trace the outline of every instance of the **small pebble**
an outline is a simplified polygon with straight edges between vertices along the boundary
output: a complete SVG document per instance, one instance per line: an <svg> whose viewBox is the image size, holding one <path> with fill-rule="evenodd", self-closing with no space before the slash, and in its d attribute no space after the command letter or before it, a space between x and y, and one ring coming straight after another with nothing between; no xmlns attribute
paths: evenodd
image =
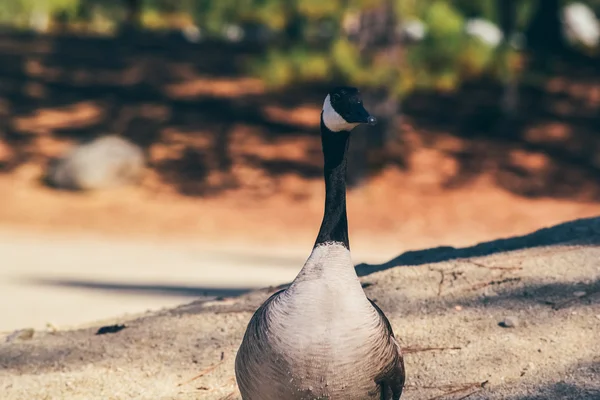
<svg viewBox="0 0 600 400"><path fill-rule="evenodd" d="M513 328L517 327L521 324L520 323L517 317L513 316L509 316L499 323L499 326L506 328Z"/></svg>
<svg viewBox="0 0 600 400"><path fill-rule="evenodd" d="M117 324L113 325L100 327L96 333L96 335L101 335L109 333L116 333L126 328L126 325L122 324Z"/></svg>
<svg viewBox="0 0 600 400"><path fill-rule="evenodd" d="M525 366L521 372L521 376L524 376L527 372L532 371L533 371L536 369L535 364L534 364L531 362L529 362L527 366Z"/></svg>
<svg viewBox="0 0 600 400"><path fill-rule="evenodd" d="M584 291L577 291L572 294L576 297L582 297L587 295L588 294Z"/></svg>
<svg viewBox="0 0 600 400"><path fill-rule="evenodd" d="M458 305L456 307L455 305L455 309L456 311L460 311L462 310L462 306Z"/></svg>

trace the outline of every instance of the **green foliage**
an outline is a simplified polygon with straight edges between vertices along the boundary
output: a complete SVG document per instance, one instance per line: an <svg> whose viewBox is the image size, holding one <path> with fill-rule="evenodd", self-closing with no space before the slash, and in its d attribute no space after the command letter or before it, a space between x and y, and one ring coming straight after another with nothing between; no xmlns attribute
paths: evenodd
<svg viewBox="0 0 600 400"><path fill-rule="evenodd" d="M35 0L11 0L0 2L0 22L13 25L17 27L26 27L29 23L32 17L37 14L58 15L63 15L68 18L76 15L81 0L47 0L43 1Z"/></svg>
<svg viewBox="0 0 600 400"><path fill-rule="evenodd" d="M333 20L335 26L341 26L343 19L354 12L381 4L381 0L359 0L347 1L345 9L341 1L296 0L287 3L284 23L272 24L282 34L292 19L296 18L302 25L303 36L290 47L286 44L270 51L265 58L254 63L252 70L272 86L284 86L293 82L341 79L360 86L385 86L400 96L416 89L454 90L466 79L487 75L503 78L508 73L503 66L512 65L506 61L507 51L504 47L495 49L478 39L467 35L464 30L466 19L476 17L497 21L497 0L396 0L394 5L399 19L418 19L427 26L427 35L423 41L406 47L398 60L389 60L376 56L366 60L340 31L329 40L322 40L316 45L311 41L309 33L324 20ZM518 4L520 21L526 21L534 0L524 0ZM263 0L264 4L281 3L275 0Z"/></svg>
<svg viewBox="0 0 600 400"><path fill-rule="evenodd" d="M470 18L476 18L474 17L484 18L489 20L494 21L498 20L497 9L497 0L455 0L453 3L456 8L460 10L465 17Z"/></svg>
<svg viewBox="0 0 600 400"><path fill-rule="evenodd" d="M322 81L328 78L332 70L332 59L328 54L324 53L310 51L303 47L299 46L286 51L276 50L270 51L265 58L256 60L250 64L250 71L259 76L261 76L267 85L273 87L280 87L299 82Z"/></svg>
<svg viewBox="0 0 600 400"><path fill-rule="evenodd" d="M504 79L519 55L505 46L494 49L477 39L465 34L465 20L476 17L487 19L497 23L499 0L392 0L399 20L418 19L427 26L427 35L423 41L407 46L395 61L377 54L368 57L359 53L355 45L346 38L341 28L345 19L370 8L380 6L384 0L141 0L141 24L148 29L161 29L196 24L208 35L220 35L228 24L260 23L272 29L276 39L262 58L251 60L248 70L264 79L267 84L276 87L302 82L341 80L361 86L384 86L401 95L416 89L454 90L465 79L486 75ZM122 0L0 0L0 21L27 28L34 14L44 13L49 16L61 15L72 26L85 25L86 29L110 33L124 19L126 2ZM517 25L520 30L526 27L535 8L541 0L518 0ZM600 11L600 0L589 0L592 6Z"/></svg>
<svg viewBox="0 0 600 400"><path fill-rule="evenodd" d="M405 93L416 88L423 89L434 88L438 90L447 91L455 89L463 79L483 75L493 58L494 49L477 39L467 36L464 32L465 16L449 2L438 0L433 2L423 15L423 20L429 28L428 34L423 41L407 49L406 65L403 71L400 93ZM478 6L482 6L484 2Z"/></svg>
<svg viewBox="0 0 600 400"><path fill-rule="evenodd" d="M517 29L522 30L526 28L529 23L535 9L539 4L539 0L521 0L517 2L517 22L516 20Z"/></svg>
<svg viewBox="0 0 600 400"><path fill-rule="evenodd" d="M463 17L449 2L442 0L438 0L433 2L427 10L424 17L424 21L429 28L429 37L431 37L435 40L444 39L444 38L453 39L460 35L464 21Z"/></svg>
<svg viewBox="0 0 600 400"><path fill-rule="evenodd" d="M221 0L217 1L211 0L198 0L194 1L188 0L189 5L185 8L191 15L196 23L201 26L210 33L217 34L227 24L243 22L246 20L259 19L258 14L266 12L271 12L275 15L281 15L281 5L276 2L272 2L268 5L267 10L263 9L264 2L257 0Z"/></svg>
<svg viewBox="0 0 600 400"><path fill-rule="evenodd" d="M341 9L343 9L343 5L341 0L329 0L325 1L321 0L303 0L301 1L297 1L296 4L297 10L299 14L309 19L317 19L329 17L334 17L337 12Z"/></svg>

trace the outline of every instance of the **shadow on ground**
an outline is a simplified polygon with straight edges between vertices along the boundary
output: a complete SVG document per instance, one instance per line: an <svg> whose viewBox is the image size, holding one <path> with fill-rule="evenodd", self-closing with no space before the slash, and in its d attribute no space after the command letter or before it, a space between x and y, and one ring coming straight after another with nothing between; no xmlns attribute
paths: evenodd
<svg viewBox="0 0 600 400"><path fill-rule="evenodd" d="M361 264L356 266L357 274L362 277L401 266L422 266L447 261L480 257L520 250L535 248L540 248L540 254L545 256L560 255L566 256L580 246L593 247L600 245L600 217L572 221L540 230L524 236L487 242L463 249L457 249L446 247L407 252L388 262L377 265ZM430 302L432 309L441 307L446 308L451 304L463 307L488 307L504 308L518 307L525 303L560 308L564 306L594 304L600 301L600 281L596 280L584 283L528 283L524 286L519 279L512 279L508 275L491 279L483 285L498 286L497 291L493 296L480 296L481 283L465 282L458 286L467 291L459 296L440 302L441 297ZM176 308L175 313L192 314L210 311L226 312L253 312L269 296L279 290L287 287L290 283L267 288L242 295L240 300L232 304L216 305L206 308L203 300ZM385 310L400 311L405 314L418 314L426 304L420 299L410 299L403 295L401 291L396 291L393 296L386 292L380 292L378 286L363 280L363 286L368 296L377 301L379 297L386 297ZM471 260L465 260L463 269L472 271L459 271L460 280L471 279L488 279L487 275L480 276L473 272L482 268ZM575 291L583 291L590 295L573 302L569 302ZM419 282L423 285L437 285L439 278L436 274L434 278Z"/></svg>
<svg viewBox="0 0 600 400"><path fill-rule="evenodd" d="M444 246L430 249L414 251L408 251L389 261L381 264L371 264L363 263L356 266L358 276L365 276L377 272L400 266L415 266L464 258L481 257L499 253L538 247L550 246L558 244L566 244L600 245L600 217L571 221L552 227L542 229L526 235L481 243L470 247L457 249L452 247Z"/></svg>
<svg viewBox="0 0 600 400"><path fill-rule="evenodd" d="M460 270L447 272L449 276L454 273L452 285L467 291L456 298L444 300L444 308L450 303L464 307L507 307L520 306L524 303L554 306L558 309L566 301L573 298L573 292L579 291L588 294L573 304L592 304L600 300L600 281L573 283L556 282L550 283L531 282L523 285L518 278L503 276L490 278L489 285L497 287L497 292L492 296L481 297L479 291L481 283L469 283L464 279L488 279L487 275L476 271L490 267L478 263L474 258L520 250L538 248L544 257L552 255L567 257L569 253L583 246L594 247L600 245L600 217L577 220L542 229L524 236L496 240L461 249L446 247L407 252L385 263L376 265L362 264L356 266L357 274L362 277L401 266L421 266L454 260L463 261L458 263ZM196 297L198 300L177 309L176 313L200 313L206 311L205 302L215 298L240 298L232 303L216 306L220 312L254 311L270 294L287 287L290 283L255 291L249 287L203 287L179 285L145 284L74 279L34 277L19 279L28 284L41 285L109 292L119 292L143 295L178 296ZM403 313L418 313L421 305L408 298L404 298L401 291L396 292L386 308L393 311L400 307ZM362 281L367 295L375 300L382 296L377 286L367 281ZM294 258L278 257L275 261L293 263L297 266ZM253 262L271 260L255 255L248 255ZM437 274L432 282L437 285ZM424 286L433 283L423 281ZM437 302L431 302L434 308Z"/></svg>
<svg viewBox="0 0 600 400"><path fill-rule="evenodd" d="M214 298L238 296L254 289L252 288L205 287L194 286L172 285L134 284L82 280L64 279L35 278L23 281L27 284L50 286L78 289L87 289L105 292L117 292L130 294L147 295L156 295L165 296Z"/></svg>

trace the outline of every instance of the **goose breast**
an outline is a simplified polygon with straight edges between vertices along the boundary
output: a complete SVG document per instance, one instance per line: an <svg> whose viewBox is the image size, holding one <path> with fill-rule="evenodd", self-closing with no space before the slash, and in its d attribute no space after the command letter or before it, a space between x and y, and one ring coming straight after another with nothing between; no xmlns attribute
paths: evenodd
<svg viewBox="0 0 600 400"><path fill-rule="evenodd" d="M257 393L256 399L266 400L277 399L301 400L330 399L361 400L382 398L380 380L398 358L399 350L382 316L365 295L355 273L343 259L346 255L339 249L328 249L328 258L313 254L297 278L289 288L274 295L256 312L250 323L244 343L252 348L245 348L236 362L241 376L251 376L252 380L242 380L239 384L245 393Z"/></svg>

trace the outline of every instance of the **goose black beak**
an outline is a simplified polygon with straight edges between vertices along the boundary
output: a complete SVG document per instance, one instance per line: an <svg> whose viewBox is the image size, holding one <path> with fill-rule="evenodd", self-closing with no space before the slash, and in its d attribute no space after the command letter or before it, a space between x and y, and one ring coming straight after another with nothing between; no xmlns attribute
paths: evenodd
<svg viewBox="0 0 600 400"><path fill-rule="evenodd" d="M351 115L350 118L345 119L349 122L364 124L369 124L367 125L373 126L377 124L377 119L370 114L361 104L357 104L357 108L356 106Z"/></svg>

